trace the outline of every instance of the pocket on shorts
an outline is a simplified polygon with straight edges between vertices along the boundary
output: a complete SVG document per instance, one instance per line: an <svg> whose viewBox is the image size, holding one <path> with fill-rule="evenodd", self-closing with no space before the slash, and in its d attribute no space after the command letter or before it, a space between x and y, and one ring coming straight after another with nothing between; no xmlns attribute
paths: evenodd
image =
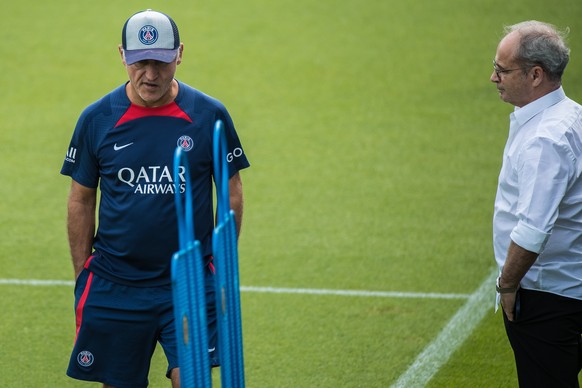
<svg viewBox="0 0 582 388"><path fill-rule="evenodd" d="M79 275L75 282L74 291L75 296L79 295L78 294L78 293L82 294L84 289L85 289L87 283L89 272L90 271L84 268Z"/></svg>

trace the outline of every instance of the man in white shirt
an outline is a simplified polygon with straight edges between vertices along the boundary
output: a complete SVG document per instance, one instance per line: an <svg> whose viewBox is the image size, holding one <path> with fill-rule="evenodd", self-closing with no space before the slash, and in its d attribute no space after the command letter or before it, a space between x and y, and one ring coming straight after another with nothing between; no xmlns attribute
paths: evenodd
<svg viewBox="0 0 582 388"><path fill-rule="evenodd" d="M506 27L505 34L497 48L491 80L497 86L501 100L516 106L510 117L510 131L504 153L495 203L493 223L494 252L500 272L496 287L503 311L506 332L514 352L519 383L523 387L578 387L578 374L582 366L582 107L565 96L561 83L562 75L569 59L569 50L564 41L564 35L551 25L533 20Z"/></svg>

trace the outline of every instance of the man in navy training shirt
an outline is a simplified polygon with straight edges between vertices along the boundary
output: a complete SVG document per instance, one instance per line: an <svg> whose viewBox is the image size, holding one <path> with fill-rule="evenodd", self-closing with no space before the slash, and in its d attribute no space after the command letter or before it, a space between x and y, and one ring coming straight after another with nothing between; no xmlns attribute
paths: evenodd
<svg viewBox="0 0 582 388"><path fill-rule="evenodd" d="M103 387L147 387L151 357L159 341L168 360L167 374L175 388L180 385L171 288L171 257L178 249L178 234L173 191L185 189L184 181L174 183L172 174L174 149L179 145L186 152L191 176L196 238L200 243L205 263L209 334L209 356L211 366L219 366L214 292L211 241L214 224L212 192L212 134L215 121L219 119L224 123L228 149L230 202L235 215L239 234L243 212L243 192L239 171L250 166L224 104L173 78L182 58L183 48L176 23L167 15L147 9L132 16L124 24L119 52L129 77L128 81L85 109L77 123L60 173L73 178L68 203L68 234L76 282L75 293L76 338L67 373L73 378L104 383ZM98 229L96 223L97 186L100 190Z"/></svg>

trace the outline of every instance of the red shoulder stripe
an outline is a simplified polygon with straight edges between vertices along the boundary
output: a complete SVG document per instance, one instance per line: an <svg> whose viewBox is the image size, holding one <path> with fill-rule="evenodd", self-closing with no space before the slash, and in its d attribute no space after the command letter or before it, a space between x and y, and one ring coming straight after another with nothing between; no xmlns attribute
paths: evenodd
<svg viewBox="0 0 582 388"><path fill-rule="evenodd" d="M174 117L183 119L189 122L193 121L174 101L172 103L159 107L148 108L132 104L116 124L115 128L129 121L145 117L158 116Z"/></svg>

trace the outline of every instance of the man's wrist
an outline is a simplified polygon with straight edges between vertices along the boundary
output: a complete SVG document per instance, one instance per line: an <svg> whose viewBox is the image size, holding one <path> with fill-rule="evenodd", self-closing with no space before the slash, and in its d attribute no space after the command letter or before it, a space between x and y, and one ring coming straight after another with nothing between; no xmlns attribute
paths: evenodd
<svg viewBox="0 0 582 388"><path fill-rule="evenodd" d="M501 275L497 278L496 285L496 291L501 294L505 294L514 293L519 289L519 283L517 286L511 287L502 287L501 284Z"/></svg>

